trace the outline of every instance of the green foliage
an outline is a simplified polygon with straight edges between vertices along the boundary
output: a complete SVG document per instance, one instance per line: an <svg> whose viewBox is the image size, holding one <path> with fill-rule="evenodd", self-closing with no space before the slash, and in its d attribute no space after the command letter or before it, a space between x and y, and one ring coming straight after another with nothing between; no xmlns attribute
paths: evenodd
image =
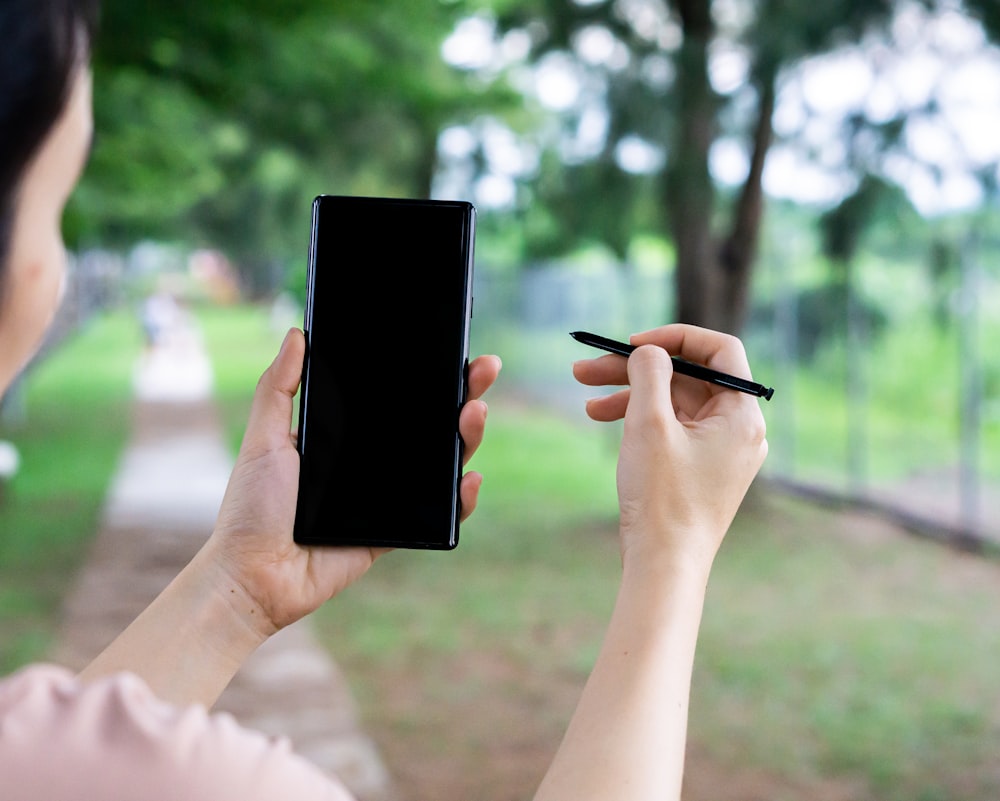
<svg viewBox="0 0 1000 801"><path fill-rule="evenodd" d="M992 0L964 0L965 6L970 10L974 17L978 18L982 23L984 27L994 41L1000 40L1000 6Z"/></svg>
<svg viewBox="0 0 1000 801"><path fill-rule="evenodd" d="M620 261L624 261L634 238L644 233L663 233L663 222L651 200L655 186L650 176L633 176L620 169L615 163L612 152L608 150L598 159L578 165L567 165L560 162L550 153L544 158L538 176L533 183L530 209L521 218L524 240L524 259L526 263L563 256L581 246L600 244L610 249ZM599 202L587 202L599 198Z"/></svg>
<svg viewBox="0 0 1000 801"><path fill-rule="evenodd" d="M895 6L895 0L812 0L806 3L799 0L760 0L753 23L746 32L746 41L753 47L758 68L763 67L773 76L779 66L793 62L799 58L823 52L839 45L858 41L869 28L884 24L890 18Z"/></svg>
<svg viewBox="0 0 1000 801"><path fill-rule="evenodd" d="M799 292L795 301L798 314L796 336L799 359L808 363L815 359L821 347L844 342L848 331L849 304L853 304L851 311L854 326L862 326L868 338L877 339L888 323L888 317L882 308L873 300L857 293L850 299L847 284L842 281L835 281L804 289Z"/></svg>
<svg viewBox="0 0 1000 801"><path fill-rule="evenodd" d="M749 349L756 376L771 376L778 389L772 402L763 406L773 448L768 462L776 474L835 489L845 489L849 474L846 450L849 426L862 427L867 441L865 458L874 489L883 488L922 474L938 476L941 484L955 480L950 472L959 461L960 365L964 356L955 328L941 329L933 309L901 305L897 308L881 305L886 325L858 350L851 350L845 338L834 338L819 344L808 363L800 363L791 373L782 371L762 343L751 342ZM982 362L983 415L978 464L987 487L1000 477L1000 429L993 408L999 385L993 362L987 359ZM852 419L847 397L847 365L851 359L861 376L861 419ZM981 328L978 346L983 353L1000 329L992 320Z"/></svg>
<svg viewBox="0 0 1000 801"><path fill-rule="evenodd" d="M752 254L759 220L759 172L749 169L741 192L720 193L709 175L709 154L720 138L740 143L748 155L765 157L771 138L766 118L760 128L758 116L769 113L767 99L783 71L792 72L802 60L886 36L901 5L893 0L762 0L756 3L719 4L704 0L654 0L633 4L614 2L578 3L567 0L527 0L496 4L502 30L521 28L532 31L532 59L538 61L556 52L573 61L584 82L586 99L562 116L565 133L554 148L569 138L587 104L601 103L609 114L605 141L588 155L551 170L544 158L530 198L545 207L527 222L536 224L529 241L543 256L576 247L568 238L601 238L614 252L623 253L621 243L639 231L671 233L679 248L678 309L720 324L707 309L740 304L741 293L703 300L701 287L728 281L727 271L715 263L720 241L727 242L726 253ZM908 153L920 164L920 156L907 150L906 115L871 120L859 111L845 114L827 141L840 143L832 148L784 129L782 145L800 146L804 155L831 166L829 155L842 147L843 156L834 167L860 188L826 219L824 231L832 258L842 261L855 250L873 217L883 216L876 187L887 181L885 153ZM633 135L658 146L665 159L663 168L645 176L628 176L614 158L616 145ZM746 75L720 92L709 79L709 47L721 50L734 46L747 61ZM615 45L614 57L589 56L578 47L582 37L597 30ZM983 21L988 37L997 42L996 10L992 0L976 0L965 5ZM995 190L994 168L987 164L980 179ZM743 319L742 309L733 309L732 321ZM589 216L590 206L604 210L604 215ZM920 0L926 8L940 8L930 0ZM591 204L579 200L587 196L601 199ZM734 274L742 264L725 266Z"/></svg>
<svg viewBox="0 0 1000 801"><path fill-rule="evenodd" d="M328 4L242 0L209 3L169 0L106 0L95 55L95 102L98 136L93 162L70 211L70 231L78 242L127 243L146 236L177 238L224 248L237 263L252 291L264 293L280 283L281 265L304 257L310 200L319 193L428 196L436 162L437 136L443 125L506 101L447 66L439 56L440 45L466 10L466 3L351 2Z"/></svg>
<svg viewBox="0 0 1000 801"><path fill-rule="evenodd" d="M870 223L875 219L875 211L880 199L886 188L884 182L874 177L865 177L855 191L842 200L837 206L822 214L819 222L823 235L823 252L835 262L847 263L852 259L857 251L862 237Z"/></svg>
<svg viewBox="0 0 1000 801"><path fill-rule="evenodd" d="M692 208L703 199L715 230L726 226L739 193L717 194L704 184L707 149L721 134L748 143L761 90L782 69L804 57L859 40L867 29L884 25L895 5L889 0L762 0L742 15L712 14L709 0L639 4L578 3L567 0L459 0L427 3L228 0L208 4L191 0L106 0L95 54L97 141L92 163L67 215L67 234L72 244L127 245L144 236L221 247L235 262L251 295L265 295L281 285L305 258L309 201L318 193L427 195L438 166L437 136L444 127L495 113L544 151L536 174L525 179L517 210L483 215L483 232L509 266L556 257L599 242L623 259L637 235L663 236L670 228L670 209ZM520 28L530 36L530 63L557 51L573 60L584 76L590 104L605 105L609 113L606 140L590 153L568 159L560 146L578 128L579 108L556 121L533 106L501 75L454 70L441 60L441 45L459 20L475 13L496 17L499 33ZM710 36L735 39L745 50L751 66L743 88L706 99L712 115L697 126L698 154L679 148L680 123L692 117L683 90L685 70L704 67L679 62L686 49L677 39L680 19L702 19ZM860 174L878 165L880 149L899 138L901 120L872 121L848 120L844 136ZM679 183L663 184L662 170L639 176L622 169L615 148L631 135L660 147L668 169L680 162ZM608 32L629 57L606 63L587 62L573 47L580 32L598 29ZM995 34L995 7L989 0L969 0L968 7ZM841 250L856 240L857 229L837 224Z"/></svg>
<svg viewBox="0 0 1000 801"><path fill-rule="evenodd" d="M244 145L239 127L223 125L208 106L182 84L166 83L152 91L147 76L133 67L114 71L98 69L96 78L98 93L95 109L95 124L98 136L87 174L73 198L68 216L75 222L69 245L87 244L97 241L125 247L144 237L174 239L188 233L183 212L226 189L223 157Z"/></svg>

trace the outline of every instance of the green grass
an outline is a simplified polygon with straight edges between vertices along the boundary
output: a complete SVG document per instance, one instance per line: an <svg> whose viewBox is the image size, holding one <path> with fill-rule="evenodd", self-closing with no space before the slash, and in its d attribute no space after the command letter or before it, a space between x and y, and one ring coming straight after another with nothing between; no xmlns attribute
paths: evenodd
<svg viewBox="0 0 1000 801"><path fill-rule="evenodd" d="M992 766L1000 726L994 668L1000 658L1000 629L988 623L1000 602L998 566L879 528L879 524L765 496L742 514L717 564L699 652L692 715L692 739L730 770L761 769L790 784L840 779L856 782L881 801L921 798L977 799L1000 791ZM509 400L501 388L492 402L487 440L472 464L486 474L481 505L454 554L394 554L320 614L319 623L335 653L342 655L369 709L385 703L390 687L379 682L380 665L387 664L388 682L398 681L399 665L407 665L428 699L445 699L455 677L441 674L440 653L485 652L499 663L574 675L580 683L596 652L618 578L614 532L614 435L599 425L578 425ZM871 542L849 536L870 526L878 536Z"/></svg>
<svg viewBox="0 0 1000 801"><path fill-rule="evenodd" d="M757 495L737 521L714 570L697 659L691 713L691 742L726 774L764 773L779 790L772 798L802 798L793 789L840 781L859 788L857 800L908 801L915 798L969 801L996 797L1000 787L994 768L1000 725L995 673L1000 654L1000 630L992 622L1000 601L1000 566L900 534L870 520L818 509L786 498ZM498 731L496 745L481 745L470 761L487 759L491 748L532 739L536 726L559 727L569 710L539 691L538 685L582 684L597 651L618 582L617 544L607 506L581 490L578 514L566 513L571 501L541 475L535 493L506 486L507 438L530 451L536 438L513 418L496 426L481 461L498 497L486 496L457 551L447 554L396 552L379 561L368 576L318 613L317 629L347 673L367 719L377 723L382 738L459 742L480 727L468 715L505 706L526 710L516 730ZM543 441L550 448L559 435L566 438L568 455L584 433L551 421ZM610 483L608 464L586 467L568 457L563 469L578 476L590 472ZM483 683L483 663L513 674L507 682ZM422 701L414 709L398 700L403 680ZM555 498L563 514L539 513Z"/></svg>
<svg viewBox="0 0 1000 801"><path fill-rule="evenodd" d="M4 671L45 655L62 598L96 528L105 490L129 431L132 366L141 346L141 331L128 313L116 313L92 321L83 331L46 356L24 377L22 387L25 416L22 422L0 426L0 436L13 442L21 454L21 470L6 489L0 508L0 670Z"/></svg>
<svg viewBox="0 0 1000 801"><path fill-rule="evenodd" d="M244 432L253 391L260 376L276 355L289 325L302 325L299 320L274 319L268 306L201 306L196 311L197 322L201 329L212 365L214 377L214 392L223 426L225 439L235 452L238 448Z"/></svg>
<svg viewBox="0 0 1000 801"><path fill-rule="evenodd" d="M5 488L0 506L0 673L45 656L50 645L64 596L95 532L108 484L130 430L131 384L134 364L142 349L142 331L128 310L101 316L32 366L19 389L25 410L24 420L0 425L0 438L12 441L19 450L22 464L16 479ZM204 308L198 317L212 351L216 391L229 442L235 451L243 432L255 382L276 352L285 329L275 329L265 308Z"/></svg>
<svg viewBox="0 0 1000 801"><path fill-rule="evenodd" d="M774 450L773 469L840 488L848 484L848 427L854 426L861 430L867 443L865 463L869 479L883 482L901 479L917 471L952 468L959 462L961 352L955 334L939 330L927 314L914 315L890 326L885 333L858 354L849 354L860 366L865 387L857 405L847 402L845 376L848 353L842 344L832 344L820 351L815 362L797 370L793 376L781 374L767 359L751 355L757 377L777 385L773 402L763 405ZM1000 482L1000 408L997 404L1000 376L987 357L1000 331L1000 323L983 320L978 348L983 357L983 389L978 466L985 478Z"/></svg>
<svg viewBox="0 0 1000 801"><path fill-rule="evenodd" d="M486 442L468 466L485 473L479 508L462 527L459 547L452 553L394 552L379 563L378 569L324 612L323 624L343 634L357 632L359 650L372 660L397 660L414 649L455 649L473 643L483 644L510 637L540 620L563 621L586 609L601 617L609 608L617 577L617 542L611 535L617 502L614 487L615 456L595 430L589 434L553 415L526 408L505 407L501 396L491 407Z"/></svg>
<svg viewBox="0 0 1000 801"><path fill-rule="evenodd" d="M980 558L951 552L934 543L911 539L858 515L837 515L782 498L773 498L743 517L726 542L715 569L700 642L692 714L693 736L709 744L726 765L750 764L801 780L810 776L859 776L881 800L923 798L971 799L996 796L1000 780L992 770L1000 724L994 668L1000 655L1000 630L989 622L1000 599L1000 565Z"/></svg>

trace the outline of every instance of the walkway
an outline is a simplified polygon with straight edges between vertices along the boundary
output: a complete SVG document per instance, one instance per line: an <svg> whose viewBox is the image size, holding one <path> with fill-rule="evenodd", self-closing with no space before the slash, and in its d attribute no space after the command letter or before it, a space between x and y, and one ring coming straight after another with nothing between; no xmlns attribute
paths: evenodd
<svg viewBox="0 0 1000 801"><path fill-rule="evenodd" d="M117 635L192 557L212 529L233 461L222 440L211 393L211 368L196 334L181 328L161 346L145 355L136 371L133 433L108 495L101 528L66 605L62 629L54 659L75 669L82 667ZM307 619L275 635L250 658L217 703L216 710L230 713L246 725L270 734L288 736L297 751L327 771L335 772L361 801L391 801L391 781L372 742L360 730L354 702L339 669L314 638Z"/></svg>

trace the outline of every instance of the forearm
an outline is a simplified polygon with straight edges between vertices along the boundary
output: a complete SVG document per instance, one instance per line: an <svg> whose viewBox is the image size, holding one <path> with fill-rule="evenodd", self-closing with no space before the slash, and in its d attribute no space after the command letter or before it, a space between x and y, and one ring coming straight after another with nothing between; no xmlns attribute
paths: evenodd
<svg viewBox="0 0 1000 801"><path fill-rule="evenodd" d="M535 801L582 801L613 798L625 801L679 799L683 772L690 686L695 649L708 573L686 567L648 562L627 563L612 618L597 660L559 750L536 795Z"/></svg>
<svg viewBox="0 0 1000 801"><path fill-rule="evenodd" d="M206 545L145 610L100 654L79 675L85 681L120 671L129 671L140 676L161 699L180 705L199 703L209 707L216 701L244 661L265 638L257 626L259 613L240 588L227 581Z"/></svg>

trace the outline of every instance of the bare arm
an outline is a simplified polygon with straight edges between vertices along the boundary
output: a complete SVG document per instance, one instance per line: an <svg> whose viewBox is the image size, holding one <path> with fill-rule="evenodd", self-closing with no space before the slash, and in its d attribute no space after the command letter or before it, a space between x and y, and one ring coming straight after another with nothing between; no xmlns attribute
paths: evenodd
<svg viewBox="0 0 1000 801"><path fill-rule="evenodd" d="M382 551L366 548L303 548L291 540L298 484L298 456L291 431L293 400L298 388L304 351L303 333L295 328L286 337L279 354L258 383L244 440L212 536L188 565L133 623L80 674L86 680L126 669L141 676L161 699L180 704L200 703L211 707L244 661L264 640L285 626L309 614L365 573ZM497 378L501 362L494 356L481 356L469 364L469 401L462 410L460 425L467 460L482 442L487 409L479 398ZM461 488L463 519L474 511L482 478L470 471L463 476Z"/></svg>
<svg viewBox="0 0 1000 801"><path fill-rule="evenodd" d="M679 798L684 762L689 694L696 640L704 595L704 581L700 575L687 575L664 564L627 569L601 651L556 757L536 796L536 801L555 799L647 799L659 801Z"/></svg>
<svg viewBox="0 0 1000 801"><path fill-rule="evenodd" d="M681 797L691 675L708 577L716 552L767 451L763 419L756 400L680 377L671 387L670 353L734 374L750 377L741 343L731 337L687 326L669 326L634 337L632 343L659 345L637 349L627 362L614 355L577 363L574 373L586 385L630 384L630 388L588 402L588 414L598 420L625 419L618 474L623 575L616 604L599 656L558 752L536 795L536 801L616 799L662 801Z"/></svg>

